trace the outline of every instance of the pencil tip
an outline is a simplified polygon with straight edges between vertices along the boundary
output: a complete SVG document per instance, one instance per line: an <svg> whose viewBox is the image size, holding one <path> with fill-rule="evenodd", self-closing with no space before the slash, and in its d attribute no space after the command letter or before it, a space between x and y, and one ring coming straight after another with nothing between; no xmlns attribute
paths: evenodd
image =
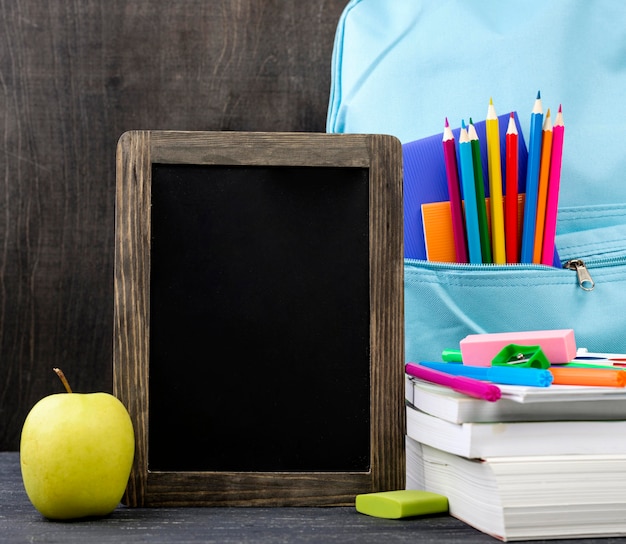
<svg viewBox="0 0 626 544"><path fill-rule="evenodd" d="M493 105L493 101L491 97L490 98L489 104L492 105Z"/></svg>
<svg viewBox="0 0 626 544"><path fill-rule="evenodd" d="M469 124L472 125L473 125L473 121L471 117L469 119Z"/></svg>
<svg viewBox="0 0 626 544"><path fill-rule="evenodd" d="M541 99L540 91L538 91L537 95L537 99Z"/></svg>
<svg viewBox="0 0 626 544"><path fill-rule="evenodd" d="M562 113L562 107L560 103L558 111L560 113Z"/></svg>
<svg viewBox="0 0 626 544"><path fill-rule="evenodd" d="M462 129L466 129L466 125L464 119L462 121Z"/></svg>
<svg viewBox="0 0 626 544"><path fill-rule="evenodd" d="M510 114L510 118L513 119L514 119L514 112L511 112Z"/></svg>
<svg viewBox="0 0 626 544"><path fill-rule="evenodd" d="M444 126L447 127L449 127L449 124L448 119L449 118L445 117L445 122Z"/></svg>

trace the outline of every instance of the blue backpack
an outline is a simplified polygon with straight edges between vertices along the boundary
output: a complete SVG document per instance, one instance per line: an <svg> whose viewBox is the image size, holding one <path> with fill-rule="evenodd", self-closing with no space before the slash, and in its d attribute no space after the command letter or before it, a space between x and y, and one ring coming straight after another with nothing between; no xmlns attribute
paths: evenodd
<svg viewBox="0 0 626 544"><path fill-rule="evenodd" d="M610 0L545 2L541 0L483 0L479 3L465 0L350 0L339 21L333 50L331 94L327 122L327 132L393 134L405 145L442 132L445 117L458 127L463 119L484 120L491 97L500 115L517 110L524 138L528 142L529 118L536 94L540 90L543 102L555 112L561 103L566 124L556 245L563 265L574 260L584 263L571 269L536 265L464 265L405 259L405 356L407 361L439 360L443 349L456 347L465 335L475 333L573 328L578 346L594 351L626 352L626 76L626 4ZM594 281L593 289L578 279L586 271Z"/></svg>

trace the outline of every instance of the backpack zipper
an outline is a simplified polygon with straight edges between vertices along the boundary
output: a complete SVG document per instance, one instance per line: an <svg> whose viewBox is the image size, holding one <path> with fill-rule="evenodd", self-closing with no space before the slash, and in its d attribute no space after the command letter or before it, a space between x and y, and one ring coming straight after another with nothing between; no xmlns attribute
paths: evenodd
<svg viewBox="0 0 626 544"><path fill-rule="evenodd" d="M502 265L498 265L490 263L480 264L458 263L445 263L424 261L419 259L405 259L406 264L427 265L430 269L451 270L457 269L480 270L481 268L500 267L505 267L509 270L549 269L560 270L557 268L527 263L521 263ZM584 260L579 258L566 260L562 265L563 269L576 271L578 283L580 288L586 291L592 291L595 287L595 283ZM626 264L626 256L593 259L593 266L613 266Z"/></svg>
<svg viewBox="0 0 626 544"><path fill-rule="evenodd" d="M567 261L563 264L563 268L572 270L576 270L579 285L583 290L587 291L591 291L595 288L595 283L590 274L586 266L584 261L581 259L572 259Z"/></svg>

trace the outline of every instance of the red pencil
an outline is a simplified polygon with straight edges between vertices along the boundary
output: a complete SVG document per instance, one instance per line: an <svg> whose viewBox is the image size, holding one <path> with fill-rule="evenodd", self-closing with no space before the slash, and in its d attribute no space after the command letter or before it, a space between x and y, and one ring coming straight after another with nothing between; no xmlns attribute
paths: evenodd
<svg viewBox="0 0 626 544"><path fill-rule="evenodd" d="M467 263L468 259L461 200L458 170L454 137L446 117L445 121L443 137L443 147L448 188L456 259L457 263Z"/></svg>
<svg viewBox="0 0 626 544"><path fill-rule="evenodd" d="M506 154L505 161L505 235L506 259L508 263L519 263L518 222L518 133L513 112L510 116L505 139Z"/></svg>

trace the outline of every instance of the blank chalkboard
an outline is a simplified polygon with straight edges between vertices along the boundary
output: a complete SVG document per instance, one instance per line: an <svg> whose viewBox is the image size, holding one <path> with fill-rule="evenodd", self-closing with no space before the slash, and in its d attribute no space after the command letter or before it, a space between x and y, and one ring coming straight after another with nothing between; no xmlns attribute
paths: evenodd
<svg viewBox="0 0 626 544"><path fill-rule="evenodd" d="M128 505L319 505L352 504L357 493L404 487L403 413L402 230L401 152L399 142L391 136L265 133L135 131L124 134L118 143L115 303L114 391L129 409L137 435L137 453L125 499Z"/></svg>

